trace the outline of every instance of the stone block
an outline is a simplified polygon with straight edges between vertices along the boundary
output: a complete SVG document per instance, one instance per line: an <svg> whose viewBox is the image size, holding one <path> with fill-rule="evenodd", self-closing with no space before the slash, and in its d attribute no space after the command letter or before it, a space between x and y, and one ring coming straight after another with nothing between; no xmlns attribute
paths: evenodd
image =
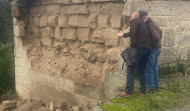
<svg viewBox="0 0 190 111"><path fill-rule="evenodd" d="M17 101L15 100L9 101L11 100L7 100L2 102L3 110L1 111L11 110L16 108L17 107L16 104L17 106Z"/></svg>
<svg viewBox="0 0 190 111"><path fill-rule="evenodd" d="M104 15L111 15L109 16L121 15L123 11L124 4L109 3L108 3L104 3L106 4L102 4L101 8L101 12L100 13Z"/></svg>
<svg viewBox="0 0 190 111"><path fill-rule="evenodd" d="M27 58L27 53L26 49L25 49L21 47L19 47L15 48L15 49L14 53L15 51L15 56L18 57L23 58Z"/></svg>
<svg viewBox="0 0 190 111"><path fill-rule="evenodd" d="M121 0L91 0L91 2L108 2L119 1L123 1Z"/></svg>
<svg viewBox="0 0 190 111"><path fill-rule="evenodd" d="M73 81L72 81L68 79L62 78L58 78L56 79L57 83L56 81L56 87L57 89L61 89L62 91L62 89L70 92L73 92L74 85Z"/></svg>
<svg viewBox="0 0 190 111"><path fill-rule="evenodd" d="M61 14L88 14L87 6L85 5L74 5L72 6L64 6L61 10Z"/></svg>
<svg viewBox="0 0 190 111"><path fill-rule="evenodd" d="M49 15L48 20L47 22L50 27L55 27L57 24L57 16L50 16Z"/></svg>
<svg viewBox="0 0 190 111"><path fill-rule="evenodd" d="M150 14L153 16L168 16L175 15L176 11L175 11L177 7L180 8L178 3L177 2L165 1L166 2L160 1L155 1L151 2L152 5L150 7L150 11L151 9Z"/></svg>
<svg viewBox="0 0 190 111"><path fill-rule="evenodd" d="M46 5L54 3L53 2L53 0L42 0L42 5Z"/></svg>
<svg viewBox="0 0 190 111"><path fill-rule="evenodd" d="M163 30L164 34L164 41L163 39L164 43L164 45L163 43L164 47L169 47L174 46L176 41L177 29L175 28L165 28L164 32Z"/></svg>
<svg viewBox="0 0 190 111"><path fill-rule="evenodd" d="M155 20L157 22L160 27L166 27L167 26L169 22L168 23L168 18L166 17L152 17L154 21Z"/></svg>
<svg viewBox="0 0 190 111"><path fill-rule="evenodd" d="M33 23L32 21L33 25L35 25L37 27L41 26L40 25L40 18L38 16L34 16L36 17L33 17Z"/></svg>
<svg viewBox="0 0 190 111"><path fill-rule="evenodd" d="M75 28L64 28L62 34L62 36L64 39L75 40L77 39L77 33Z"/></svg>
<svg viewBox="0 0 190 111"><path fill-rule="evenodd" d="M29 99L30 98L29 93L30 93L29 89L26 88L22 86L16 85L16 90L18 94L19 97L23 99Z"/></svg>
<svg viewBox="0 0 190 111"><path fill-rule="evenodd" d="M84 84L80 83L75 83L74 86L74 91L77 95L78 94L89 97L93 99L100 99L101 97L100 98L101 94L101 89L100 89L96 87Z"/></svg>
<svg viewBox="0 0 190 111"><path fill-rule="evenodd" d="M90 33L90 29L88 28L80 28L82 29L77 29L77 34L78 40L85 41L89 41L91 39L89 37Z"/></svg>
<svg viewBox="0 0 190 111"><path fill-rule="evenodd" d="M30 79L28 78L29 76L29 69L18 66L15 66L15 77L26 79ZM22 83L21 81L20 83Z"/></svg>
<svg viewBox="0 0 190 111"><path fill-rule="evenodd" d="M95 28L97 27L97 17L98 15L94 13L92 14L90 14L89 18L88 22L89 20L89 27L94 29Z"/></svg>
<svg viewBox="0 0 190 111"><path fill-rule="evenodd" d="M14 46L17 48L22 48L23 47L23 43L22 38L18 37L14 37Z"/></svg>
<svg viewBox="0 0 190 111"><path fill-rule="evenodd" d="M62 5L48 5L47 7L47 11L48 15L55 15L56 13L56 15L60 14L61 6Z"/></svg>
<svg viewBox="0 0 190 111"><path fill-rule="evenodd" d="M108 16L104 15L100 15L98 18L98 24L100 28L107 28L108 24L109 21Z"/></svg>
<svg viewBox="0 0 190 111"><path fill-rule="evenodd" d="M104 34L105 30L102 30L98 29L94 31L93 36L93 40L91 41L98 43L104 43Z"/></svg>
<svg viewBox="0 0 190 111"><path fill-rule="evenodd" d="M30 7L30 8L29 12L34 16L41 16L42 13L41 12L42 9L41 8L43 7L39 6L34 6Z"/></svg>
<svg viewBox="0 0 190 111"><path fill-rule="evenodd" d="M76 100L73 94L73 93L63 90L59 90L54 87L43 84L39 84L41 83L37 84L38 86L38 91L39 93L47 95L47 97L51 97L49 96L56 98L58 98L64 100L68 103L73 105L76 104Z"/></svg>
<svg viewBox="0 0 190 111"><path fill-rule="evenodd" d="M73 15L75 16L71 16L68 21L69 26L75 27L79 26L78 25L79 16L77 15Z"/></svg>
<svg viewBox="0 0 190 111"><path fill-rule="evenodd" d="M105 75L105 96L106 98L110 98L114 96L118 95L118 91L122 89L119 88L124 87L125 87L126 81L126 75L121 73L115 72L107 72Z"/></svg>
<svg viewBox="0 0 190 111"><path fill-rule="evenodd" d="M70 4L70 0L53 0L53 3L58 4Z"/></svg>
<svg viewBox="0 0 190 111"><path fill-rule="evenodd" d="M43 45L48 46L52 46L52 39L48 37L43 37L41 41Z"/></svg>
<svg viewBox="0 0 190 111"><path fill-rule="evenodd" d="M81 27L88 27L89 22L88 21L88 17L86 16L81 16L83 15L79 16L78 21L78 25L76 26Z"/></svg>
<svg viewBox="0 0 190 111"><path fill-rule="evenodd" d="M160 53L159 60L159 64L164 64L174 62L178 60L179 60L179 47L175 46L177 47L172 47L162 48L161 55Z"/></svg>
<svg viewBox="0 0 190 111"><path fill-rule="evenodd" d="M55 30L55 38L60 38L58 39L62 38L62 29L59 27L58 26Z"/></svg>
<svg viewBox="0 0 190 111"><path fill-rule="evenodd" d="M121 19L122 21L121 16L114 16L112 17L110 23L111 21L111 26L114 28L121 28Z"/></svg>
<svg viewBox="0 0 190 111"><path fill-rule="evenodd" d="M25 35L25 26L14 25L14 35L18 37L24 37Z"/></svg>
<svg viewBox="0 0 190 111"><path fill-rule="evenodd" d="M101 9L101 3L97 4L98 3L95 4L91 3L91 4L88 8L89 12L92 13L100 13Z"/></svg>
<svg viewBox="0 0 190 111"><path fill-rule="evenodd" d="M46 50L42 50L43 56L48 58L52 58L55 57L55 51L50 49L44 49Z"/></svg>
<svg viewBox="0 0 190 111"><path fill-rule="evenodd" d="M106 52L109 62L114 63L118 62L121 50L121 48L112 48L108 50L107 53Z"/></svg>
<svg viewBox="0 0 190 111"><path fill-rule="evenodd" d="M15 6L13 6L12 9L12 17L20 17L21 15L19 8Z"/></svg>
<svg viewBox="0 0 190 111"><path fill-rule="evenodd" d="M54 37L55 33L55 32L54 28L48 27L46 28L41 28L40 31L42 37Z"/></svg>
<svg viewBox="0 0 190 111"><path fill-rule="evenodd" d="M44 15L45 16L41 16L40 21L40 27L46 27L47 25L48 16Z"/></svg>
<svg viewBox="0 0 190 111"><path fill-rule="evenodd" d="M15 57L15 65L18 66L26 68L31 68L31 61L27 59L24 59L19 57Z"/></svg>
<svg viewBox="0 0 190 111"><path fill-rule="evenodd" d="M118 30L110 28L107 28L105 31L104 35L105 45L105 46L110 47L117 47L119 43L119 39L116 35L116 34L118 31Z"/></svg>
<svg viewBox="0 0 190 111"><path fill-rule="evenodd" d="M181 46L189 46L190 44L190 33L186 32L185 32L178 34L178 36L176 38L176 43Z"/></svg>
<svg viewBox="0 0 190 111"><path fill-rule="evenodd" d="M72 0L72 3L76 4L81 3L84 1L82 0Z"/></svg>
<svg viewBox="0 0 190 111"><path fill-rule="evenodd" d="M62 15L58 17L58 26L61 27L66 27L67 25L68 17L67 19L66 15Z"/></svg>

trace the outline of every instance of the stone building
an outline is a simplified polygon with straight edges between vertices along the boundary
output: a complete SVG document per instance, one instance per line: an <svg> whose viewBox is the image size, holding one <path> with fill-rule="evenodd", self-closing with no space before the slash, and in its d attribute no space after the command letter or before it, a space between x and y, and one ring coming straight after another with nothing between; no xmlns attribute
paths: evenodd
<svg viewBox="0 0 190 111"><path fill-rule="evenodd" d="M190 2L177 0L162 1L154 0L150 1L142 0L12 0L12 13L14 24L15 57L15 69L16 89L20 97L26 99L33 99L42 100L48 103L51 101L56 102L66 102L72 105L82 105L87 104L91 107L95 106L98 102L98 100L111 97L117 93L118 87L125 85L125 71L121 69L123 61L120 56L121 51L128 47L129 47L129 39L120 38L115 35L117 31L126 29L128 26L129 18L132 12L142 9L148 11L150 16L158 22L163 32L163 48L160 57L159 64L167 64L175 62L179 60L190 60L190 8L189 10Z"/></svg>

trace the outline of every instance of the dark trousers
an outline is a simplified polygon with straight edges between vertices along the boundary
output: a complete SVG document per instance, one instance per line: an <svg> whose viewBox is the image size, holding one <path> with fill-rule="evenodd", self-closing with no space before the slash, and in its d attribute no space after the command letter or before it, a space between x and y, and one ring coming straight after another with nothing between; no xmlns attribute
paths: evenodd
<svg viewBox="0 0 190 111"><path fill-rule="evenodd" d="M146 68L149 55L149 49L148 48L140 47L138 45L137 50L137 66L140 82L140 90L142 93L146 93L146 74L145 71L146 73Z"/></svg>

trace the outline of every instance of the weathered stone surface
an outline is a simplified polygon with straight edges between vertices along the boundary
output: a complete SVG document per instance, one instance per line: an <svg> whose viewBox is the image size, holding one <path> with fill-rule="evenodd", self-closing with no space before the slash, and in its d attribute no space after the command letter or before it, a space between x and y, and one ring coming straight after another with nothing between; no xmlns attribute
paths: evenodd
<svg viewBox="0 0 190 111"><path fill-rule="evenodd" d="M7 100L8 101L3 101L2 104L2 109L1 110L3 111L15 109L17 106L16 107L17 102L14 100L11 101Z"/></svg>
<svg viewBox="0 0 190 111"><path fill-rule="evenodd" d="M175 40L176 42L175 38L176 40L176 33L177 35L176 31L177 32L176 28L166 28L164 31L164 46L166 47L170 47L175 45Z"/></svg>
<svg viewBox="0 0 190 111"><path fill-rule="evenodd" d="M68 21L69 26L77 27L78 25L79 16L77 15L73 15L75 16L71 16Z"/></svg>
<svg viewBox="0 0 190 111"><path fill-rule="evenodd" d="M42 37L54 37L55 33L54 29L50 27L46 27L48 28L44 28L40 29L40 32Z"/></svg>
<svg viewBox="0 0 190 111"><path fill-rule="evenodd" d="M47 25L48 16L44 15L45 16L41 16L40 21L40 27L46 27Z"/></svg>
<svg viewBox="0 0 190 111"><path fill-rule="evenodd" d="M53 3L53 0L42 0L42 5L47 5Z"/></svg>
<svg viewBox="0 0 190 111"><path fill-rule="evenodd" d="M183 46L189 46L190 44L190 33L186 32L182 33L176 35L179 35L176 37L176 41L178 45Z"/></svg>
<svg viewBox="0 0 190 111"><path fill-rule="evenodd" d="M37 27L41 26L40 25L40 19L37 15L36 17L33 17L33 23L32 21L33 25L35 25Z"/></svg>
<svg viewBox="0 0 190 111"><path fill-rule="evenodd" d="M166 27L168 24L168 18L166 17L153 17L153 21L154 19L158 24L160 27Z"/></svg>
<svg viewBox="0 0 190 111"><path fill-rule="evenodd" d="M23 47L23 43L22 38L18 37L14 37L14 45L16 48L20 48Z"/></svg>
<svg viewBox="0 0 190 111"><path fill-rule="evenodd" d="M14 35L18 37L22 37L25 36L25 26L14 25Z"/></svg>
<svg viewBox="0 0 190 111"><path fill-rule="evenodd" d="M15 48L15 52L14 50L15 53L14 53L16 57L25 58L27 58L27 53L26 49L22 48Z"/></svg>
<svg viewBox="0 0 190 111"><path fill-rule="evenodd" d="M48 5L47 9L47 13L50 15L60 14L61 9L61 5Z"/></svg>
<svg viewBox="0 0 190 111"><path fill-rule="evenodd" d="M46 50L42 50L43 56L48 58L52 58L55 57L55 53L54 50L48 49L44 49Z"/></svg>
<svg viewBox="0 0 190 111"><path fill-rule="evenodd" d="M68 18L67 19L66 15L62 15L58 17L58 26L61 27L66 27L67 26L67 22Z"/></svg>
<svg viewBox="0 0 190 111"><path fill-rule="evenodd" d="M74 5L72 6L64 6L61 10L61 14L88 14L87 6L85 5Z"/></svg>
<svg viewBox="0 0 190 111"><path fill-rule="evenodd" d="M79 16L78 21L78 25L76 26L81 27L88 27L89 22L88 21L88 17L86 16L81 16L83 15Z"/></svg>
<svg viewBox="0 0 190 111"><path fill-rule="evenodd" d="M88 9L90 13L100 13L101 9L101 4L96 4L98 3L95 4L91 3L93 4L89 6Z"/></svg>
<svg viewBox="0 0 190 111"><path fill-rule="evenodd" d="M116 35L117 31L118 32L116 29L108 28L105 30L104 36L105 44L107 47L117 47L119 43L119 40L117 36Z"/></svg>
<svg viewBox="0 0 190 111"><path fill-rule="evenodd" d="M20 98L30 99L28 98L30 98L29 93L30 92L29 89L26 88L22 86L16 85L16 91L17 91Z"/></svg>
<svg viewBox="0 0 190 111"><path fill-rule="evenodd" d="M119 90L120 90L121 87L125 87L126 81L126 76L124 72L124 74L116 72L106 72L105 77L105 85L106 89L105 90L105 94L106 98L109 98L117 95Z"/></svg>
<svg viewBox="0 0 190 111"><path fill-rule="evenodd" d="M43 37L42 40L42 44L44 45L51 46L52 44L52 39L48 37Z"/></svg>
<svg viewBox="0 0 190 111"><path fill-rule="evenodd" d="M64 39L75 40L77 39L77 34L76 29L72 28L64 28L62 34L62 36Z"/></svg>
<svg viewBox="0 0 190 111"><path fill-rule="evenodd" d="M120 55L121 50L120 52L121 49L117 48L116 48L112 48L108 50L107 53L108 60L113 63L114 63L118 62L118 58Z"/></svg>
<svg viewBox="0 0 190 111"><path fill-rule="evenodd" d="M18 57L15 57L15 65L26 68L31 68L31 61L29 60Z"/></svg>
<svg viewBox="0 0 190 111"><path fill-rule="evenodd" d="M107 28L107 27L109 20L108 16L104 15L100 15L98 18L98 24L100 28Z"/></svg>
<svg viewBox="0 0 190 111"><path fill-rule="evenodd" d="M32 6L29 11L33 16L40 16L42 13L42 7L40 6Z"/></svg>
<svg viewBox="0 0 190 111"><path fill-rule="evenodd" d="M94 31L93 36L93 40L91 41L99 43L104 43L104 34L105 30L102 30L98 29Z"/></svg>
<svg viewBox="0 0 190 111"><path fill-rule="evenodd" d="M77 34L78 40L87 41L91 40L90 39L89 37L90 31L90 29L88 28L80 28L82 29L77 29Z"/></svg>
<svg viewBox="0 0 190 111"><path fill-rule="evenodd" d="M57 24L57 16L50 16L49 15L48 20L47 22L50 27L55 27Z"/></svg>
<svg viewBox="0 0 190 111"><path fill-rule="evenodd" d="M152 4L150 8L151 8L150 14L153 16L165 16L174 15L175 13L176 7L179 7L179 4L177 2L165 1L166 2L159 1L155 1L153 2L152 3Z"/></svg>
<svg viewBox="0 0 190 111"><path fill-rule="evenodd" d="M19 8L15 6L13 6L12 9L12 17L20 17L21 16Z"/></svg>
<svg viewBox="0 0 190 111"><path fill-rule="evenodd" d="M159 64L164 64L173 62L179 59L179 47L175 46L177 47L172 47L162 48L162 51L160 56L159 57Z"/></svg>
<svg viewBox="0 0 190 111"><path fill-rule="evenodd" d="M101 94L101 89L88 85L87 85L80 83L75 83L74 86L74 92L81 95L89 97L93 99L100 99L101 97L100 98Z"/></svg>
<svg viewBox="0 0 190 111"><path fill-rule="evenodd" d="M72 1L68 0L53 0L53 3L58 4L68 4Z"/></svg>
<svg viewBox="0 0 190 111"><path fill-rule="evenodd" d="M121 16L113 16L111 19L111 26L114 28L121 28L121 19L122 21Z"/></svg>
<svg viewBox="0 0 190 111"><path fill-rule="evenodd" d="M123 11L124 4L109 3L103 3L101 8L101 12L100 13L104 15L108 15L112 16L117 15L121 15Z"/></svg>
<svg viewBox="0 0 190 111"><path fill-rule="evenodd" d="M76 3L82 3L84 1L82 0L72 0L72 3L76 4L74 3L78 4Z"/></svg>
<svg viewBox="0 0 190 111"><path fill-rule="evenodd" d="M89 18L88 22L89 20L89 27L92 28L96 28L97 26L97 14L93 13L91 14L90 14Z"/></svg>
<svg viewBox="0 0 190 111"><path fill-rule="evenodd" d="M58 26L55 30L55 38L62 38L62 29L59 27Z"/></svg>

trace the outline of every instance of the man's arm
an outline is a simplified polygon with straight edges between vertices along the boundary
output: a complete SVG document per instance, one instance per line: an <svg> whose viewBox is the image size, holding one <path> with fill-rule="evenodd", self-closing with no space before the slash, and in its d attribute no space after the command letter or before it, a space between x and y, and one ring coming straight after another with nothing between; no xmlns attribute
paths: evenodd
<svg viewBox="0 0 190 111"><path fill-rule="evenodd" d="M137 41L137 36L138 24L137 19L135 19L131 21L130 24L130 30L129 35L131 38L131 43L132 45L136 45Z"/></svg>

